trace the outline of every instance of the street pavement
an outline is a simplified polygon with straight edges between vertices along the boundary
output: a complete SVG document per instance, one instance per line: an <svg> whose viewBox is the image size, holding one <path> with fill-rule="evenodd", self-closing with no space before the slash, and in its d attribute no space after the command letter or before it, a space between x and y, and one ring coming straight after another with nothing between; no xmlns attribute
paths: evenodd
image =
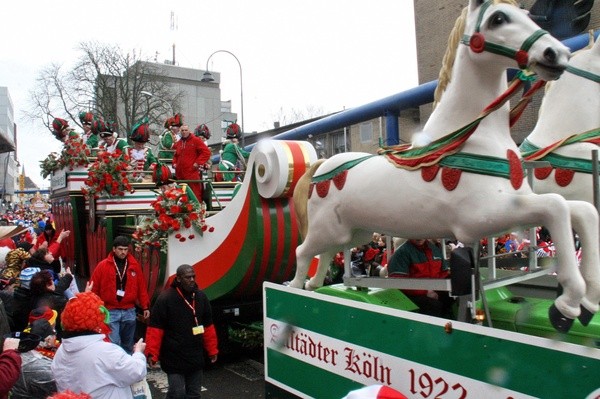
<svg viewBox="0 0 600 399"><path fill-rule="evenodd" d="M265 398L264 386L264 366L259 359L241 356L239 357L219 359L215 364L210 366L204 371L202 399L231 399L235 398L254 399L261 399ZM152 394L152 399L165 399L168 386L166 374L159 369L149 369L147 378Z"/></svg>

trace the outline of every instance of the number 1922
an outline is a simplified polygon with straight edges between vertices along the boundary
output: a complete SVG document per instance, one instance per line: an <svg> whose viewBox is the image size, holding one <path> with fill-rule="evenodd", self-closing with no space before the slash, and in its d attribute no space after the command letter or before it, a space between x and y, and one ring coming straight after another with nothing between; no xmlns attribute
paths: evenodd
<svg viewBox="0 0 600 399"><path fill-rule="evenodd" d="M413 369L409 369L410 377L410 390L413 395L420 394L423 398L442 399L447 399L452 398L463 399L467 399L467 391L459 382L451 386L448 382L441 377L435 379L428 373L418 373ZM461 396L456 397L456 393Z"/></svg>

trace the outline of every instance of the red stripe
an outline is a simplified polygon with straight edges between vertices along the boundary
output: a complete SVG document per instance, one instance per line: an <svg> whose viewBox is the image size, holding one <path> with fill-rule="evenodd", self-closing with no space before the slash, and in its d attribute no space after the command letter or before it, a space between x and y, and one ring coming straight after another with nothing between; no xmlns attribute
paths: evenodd
<svg viewBox="0 0 600 399"><path fill-rule="evenodd" d="M286 276L291 276L294 270L294 267L296 263L296 255L295 251L297 246L299 243L299 229L295 212L294 204L292 200L289 201L289 206L291 218L291 229L290 250L288 256L288 264L284 276L281 276L281 278L285 279L289 278Z"/></svg>
<svg viewBox="0 0 600 399"><path fill-rule="evenodd" d="M273 267L269 281L276 281L280 266L282 262L284 254L283 252L286 242L285 243L286 237L286 232L285 217L282 205L282 201L280 200L276 202L277 230L277 242L278 244L276 250L275 259L272 263Z"/></svg>
<svg viewBox="0 0 600 399"><path fill-rule="evenodd" d="M270 252L272 244L272 233L271 224L270 207L266 200L261 198L261 205L263 224L263 240L262 257L260 263L258 274L253 282L252 291L256 290L257 286L261 286L265 278L266 271L269 265Z"/></svg>
<svg viewBox="0 0 600 399"><path fill-rule="evenodd" d="M256 261L256 252L254 252L252 259L240 284L235 290L235 292L240 293L243 295L250 295L250 293L247 287L250 283L254 269L255 269Z"/></svg>
<svg viewBox="0 0 600 399"><path fill-rule="evenodd" d="M292 171L293 171L291 184L287 191L288 196L292 196L296 185L301 176L306 172L307 168L307 161L304 156L304 152L302 150L302 145L297 142L285 142L290 150L292 157Z"/></svg>
<svg viewBox="0 0 600 399"><path fill-rule="evenodd" d="M220 280L223 276L227 274L236 261L246 238L249 219L249 212L250 194L245 197L245 203L237 220L230 232L217 249L204 259L194 264L194 267L197 273L197 283L202 288L208 287ZM204 234L211 234L209 231Z"/></svg>

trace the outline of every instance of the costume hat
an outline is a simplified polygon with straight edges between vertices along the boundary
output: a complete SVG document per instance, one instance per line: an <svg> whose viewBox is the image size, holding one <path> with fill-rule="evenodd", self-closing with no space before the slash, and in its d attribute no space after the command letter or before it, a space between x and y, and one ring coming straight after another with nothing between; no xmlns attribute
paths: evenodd
<svg viewBox="0 0 600 399"><path fill-rule="evenodd" d="M211 135L210 131L207 125L205 124L200 124L195 128L194 133L197 137L203 137L207 140L210 139Z"/></svg>
<svg viewBox="0 0 600 399"><path fill-rule="evenodd" d="M141 142L145 143L149 141L150 131L147 116L141 120L133 127L130 135L130 139L135 142Z"/></svg>
<svg viewBox="0 0 600 399"><path fill-rule="evenodd" d="M183 124L183 115L179 113L177 113L171 118L170 119L170 125L168 126L174 126L181 127Z"/></svg>
<svg viewBox="0 0 600 399"><path fill-rule="evenodd" d="M75 332L92 332L105 334L109 332L108 323L110 320L109 311L104 307L104 303L94 292L84 292L82 293L77 293L75 297L68 301L61 315L61 323L64 331Z"/></svg>
<svg viewBox="0 0 600 399"><path fill-rule="evenodd" d="M52 123L52 129L53 127L52 134L59 140L60 140L66 136L67 136L69 128L69 124L68 123L65 119L59 118L55 118Z"/></svg>
<svg viewBox="0 0 600 399"><path fill-rule="evenodd" d="M172 176L171 171L168 165L164 164L156 164L156 163L152 165L153 170L152 175L152 181L158 185L163 185L168 183Z"/></svg>
<svg viewBox="0 0 600 399"><path fill-rule="evenodd" d="M240 139L242 134L240 126L236 123L232 123L227 127L226 132L226 138L230 139L237 138L235 139Z"/></svg>
<svg viewBox="0 0 600 399"><path fill-rule="evenodd" d="M31 325L34 321L42 319L47 320L51 325L55 325L57 317L57 311L54 310L47 306L43 306L35 309L31 311L28 321Z"/></svg>
<svg viewBox="0 0 600 399"><path fill-rule="evenodd" d="M93 114L90 112L86 112L84 111L79 113L79 119L82 124L92 124L94 119Z"/></svg>

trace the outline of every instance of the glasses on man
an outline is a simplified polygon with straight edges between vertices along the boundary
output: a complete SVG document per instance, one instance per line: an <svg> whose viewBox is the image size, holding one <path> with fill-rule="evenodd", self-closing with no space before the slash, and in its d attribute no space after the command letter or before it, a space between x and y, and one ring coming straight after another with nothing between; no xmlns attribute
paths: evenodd
<svg viewBox="0 0 600 399"><path fill-rule="evenodd" d="M83 122L83 125L91 126L93 124L90 122Z"/></svg>

